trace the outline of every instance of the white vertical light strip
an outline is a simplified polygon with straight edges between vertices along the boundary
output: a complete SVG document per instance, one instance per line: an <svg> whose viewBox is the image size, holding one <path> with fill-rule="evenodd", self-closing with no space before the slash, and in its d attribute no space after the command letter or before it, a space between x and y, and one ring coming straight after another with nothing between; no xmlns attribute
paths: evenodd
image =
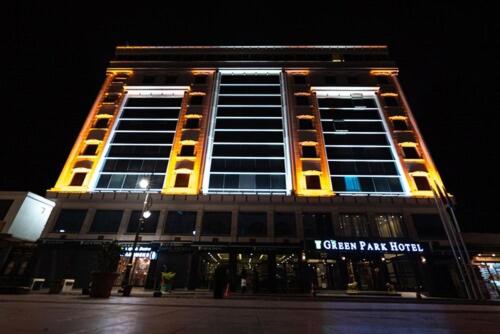
<svg viewBox="0 0 500 334"><path fill-rule="evenodd" d="M372 93L374 99L380 116L383 124L387 139L389 140L391 152L392 152L394 162L395 162L398 170L400 183L403 187L405 195L410 195L410 188L406 179L405 175L399 156L396 151L394 142L390 134L388 126L386 120L386 118L382 111L382 108L379 102L378 97L375 93Z"/></svg>
<svg viewBox="0 0 500 334"><path fill-rule="evenodd" d="M210 112L210 118L208 134L208 140L207 142L204 168L202 186L202 193L206 195L209 191L210 172L212 160L212 156L214 140L215 128L215 124L217 116L218 99L220 82L221 80L221 72L217 70L216 74L214 86L212 104Z"/></svg>
<svg viewBox="0 0 500 334"><path fill-rule="evenodd" d="M106 142L104 148L97 165L92 177L91 181L89 185L89 192L95 191L96 185L101 174L104 162L107 160L108 153L110 149L112 140L114 139L115 131L119 123L122 114L126 104L130 95L129 94L125 94L122 104L118 113L114 120L114 123Z"/></svg>
<svg viewBox="0 0 500 334"><path fill-rule="evenodd" d="M292 191L292 179L291 156L289 139L288 124L288 110L286 100L287 95L284 79L284 71L280 71L280 86L282 106L281 105L282 115L282 123L284 138L284 149L285 167L286 195L290 195Z"/></svg>

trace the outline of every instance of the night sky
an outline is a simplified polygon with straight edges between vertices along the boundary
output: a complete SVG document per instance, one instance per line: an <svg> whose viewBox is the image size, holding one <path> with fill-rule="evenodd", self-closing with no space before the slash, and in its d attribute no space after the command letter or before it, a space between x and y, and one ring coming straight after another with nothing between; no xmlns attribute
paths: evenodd
<svg viewBox="0 0 500 334"><path fill-rule="evenodd" d="M252 1L204 2L185 1L165 2L163 7L143 1L130 5L122 1L93 8L68 5L50 7L45 1L36 5L20 4L15 8L3 8L6 26L2 32L4 39L2 54L9 57L2 69L2 90L7 93L2 100L0 190L28 190L42 194L54 184L104 79L106 65L112 57L115 45L242 45L387 44L392 58L400 68L400 80L426 142L449 191L457 196L459 219L465 230L500 232L500 222L493 215L497 193L498 122L494 117L499 110L500 29L493 10L481 1L469 2L465 5L435 1L375 1L357 2L321 1L290 4L286 9L277 3Z"/></svg>

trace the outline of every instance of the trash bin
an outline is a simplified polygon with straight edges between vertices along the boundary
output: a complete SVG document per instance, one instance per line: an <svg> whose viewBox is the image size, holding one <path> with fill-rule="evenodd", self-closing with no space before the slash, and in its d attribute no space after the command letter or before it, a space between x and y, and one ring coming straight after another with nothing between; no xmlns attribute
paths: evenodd
<svg viewBox="0 0 500 334"><path fill-rule="evenodd" d="M33 278L33 279L30 290L31 289L33 291L40 290L44 283L45 283L45 279L43 278Z"/></svg>
<svg viewBox="0 0 500 334"><path fill-rule="evenodd" d="M73 288L73 284L74 286L75 280L73 279L64 279L62 283L62 288L61 292L65 293L70 292Z"/></svg>

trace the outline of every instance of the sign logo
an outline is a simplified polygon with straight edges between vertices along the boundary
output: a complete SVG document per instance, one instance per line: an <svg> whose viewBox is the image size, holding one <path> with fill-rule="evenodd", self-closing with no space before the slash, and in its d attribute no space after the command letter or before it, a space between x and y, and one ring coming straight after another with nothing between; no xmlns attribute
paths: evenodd
<svg viewBox="0 0 500 334"><path fill-rule="evenodd" d="M331 239L327 240L314 240L314 244L315 250L322 251L350 251L373 252L385 252L408 253L424 253L424 246L420 243L413 242L413 243L397 241L383 241L385 242L361 240L349 241L342 241Z"/></svg>

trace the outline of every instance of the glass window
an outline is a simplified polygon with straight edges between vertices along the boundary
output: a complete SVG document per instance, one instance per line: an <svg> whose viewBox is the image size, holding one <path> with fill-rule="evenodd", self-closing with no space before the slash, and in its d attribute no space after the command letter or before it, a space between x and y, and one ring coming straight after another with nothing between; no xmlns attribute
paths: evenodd
<svg viewBox="0 0 500 334"><path fill-rule="evenodd" d="M328 85L336 85L337 83L337 78L334 76L326 76L325 79L325 83Z"/></svg>
<svg viewBox="0 0 500 334"><path fill-rule="evenodd" d="M308 106L310 105L309 96L299 95L297 96L295 96L296 104L300 106Z"/></svg>
<svg viewBox="0 0 500 334"><path fill-rule="evenodd" d="M403 188L396 165L395 157L392 153L391 144L385 129L374 97L352 93L338 92L340 96L333 98L319 98L318 102L326 147L326 153L330 169L334 191L350 193L403 193ZM371 174L375 177L367 177Z"/></svg>
<svg viewBox="0 0 500 334"><path fill-rule="evenodd" d="M306 181L306 188L315 190L316 189L321 189L321 185L319 176L317 175L307 175L306 177L305 175Z"/></svg>
<svg viewBox="0 0 500 334"><path fill-rule="evenodd" d="M190 105L201 105L203 101L203 95L194 95L190 96Z"/></svg>
<svg viewBox="0 0 500 334"><path fill-rule="evenodd" d="M87 209L62 209L60 212L55 224L53 228L53 232L68 233L79 233L87 213Z"/></svg>
<svg viewBox="0 0 500 334"><path fill-rule="evenodd" d="M239 212L238 217L238 236L267 236L267 214L264 212Z"/></svg>
<svg viewBox="0 0 500 334"><path fill-rule="evenodd" d="M446 239L446 233L439 215L435 214L413 214L412 219L419 238L426 239Z"/></svg>
<svg viewBox="0 0 500 334"><path fill-rule="evenodd" d="M153 84L155 81L156 77L152 75L144 75L142 79L142 84Z"/></svg>
<svg viewBox="0 0 500 334"><path fill-rule="evenodd" d="M275 237L295 237L297 233L296 228L296 221L294 212L274 212L274 233Z"/></svg>
<svg viewBox="0 0 500 334"><path fill-rule="evenodd" d="M298 85L306 84L306 76L302 75L294 75L293 77L295 85L296 84L300 84Z"/></svg>
<svg viewBox="0 0 500 334"><path fill-rule="evenodd" d="M302 130L313 130L314 128L313 120L311 119L299 119L299 129Z"/></svg>
<svg viewBox="0 0 500 334"><path fill-rule="evenodd" d="M378 232L379 236L385 238L401 238L406 236L403 229L403 221L401 215L393 214L385 214L381 215L379 214L375 216L375 222Z"/></svg>
<svg viewBox="0 0 500 334"><path fill-rule="evenodd" d="M109 119L105 118L100 118L96 120L93 126L93 128L106 128L108 127L108 123Z"/></svg>
<svg viewBox="0 0 500 334"><path fill-rule="evenodd" d="M279 84L279 75L222 75L221 80L221 84Z"/></svg>
<svg viewBox="0 0 500 334"><path fill-rule="evenodd" d="M175 187L188 187L189 185L190 174L177 174L176 176L175 183Z"/></svg>
<svg viewBox="0 0 500 334"><path fill-rule="evenodd" d="M359 78L355 76L348 76L347 79L348 84L351 85L355 85L359 84Z"/></svg>
<svg viewBox="0 0 500 334"><path fill-rule="evenodd" d="M391 107L400 105L399 104L397 98L394 96L385 96L383 97L385 105Z"/></svg>
<svg viewBox="0 0 500 334"><path fill-rule="evenodd" d="M394 119L396 120L392 120L393 125L394 129L394 130L399 131L404 131L409 129L407 124L406 120Z"/></svg>
<svg viewBox="0 0 500 334"><path fill-rule="evenodd" d="M193 145L182 145L179 155L182 156L195 156L194 150L195 152L195 146Z"/></svg>
<svg viewBox="0 0 500 334"><path fill-rule="evenodd" d="M7 199L0 199L0 220L4 220L13 202L13 200Z"/></svg>
<svg viewBox="0 0 500 334"><path fill-rule="evenodd" d="M133 98L128 98L126 103L126 107L180 107L182 102L182 98L162 98L140 97L131 97Z"/></svg>
<svg viewBox="0 0 500 334"><path fill-rule="evenodd" d="M304 146L306 145L302 146L302 157L307 158L315 158L317 157L317 153L316 148L315 146Z"/></svg>
<svg viewBox="0 0 500 334"><path fill-rule="evenodd" d="M129 97L118 119L118 124L111 137L110 147L106 154L103 166L96 186L97 190L127 191L139 189L137 182L140 177L140 173L151 175L151 190L157 191L162 188L177 124L182 98L162 97Z"/></svg>
<svg viewBox="0 0 500 334"><path fill-rule="evenodd" d="M207 75L195 75L194 78L194 83L197 84L206 84L207 80Z"/></svg>
<svg viewBox="0 0 500 334"><path fill-rule="evenodd" d="M95 214L94 218L89 231L91 233L114 233L118 232L121 221L123 214L123 210L97 210Z"/></svg>
<svg viewBox="0 0 500 334"><path fill-rule="evenodd" d="M218 95L214 127L211 131L210 145L212 145L211 156L206 158L212 160L207 192L223 192L240 193L249 192L282 193L286 189L284 160L286 156L284 135L285 131L281 106L280 74L260 75L232 75L223 73L218 88ZM276 172L283 173L283 175L271 175Z"/></svg>
<svg viewBox="0 0 500 334"><path fill-rule="evenodd" d="M197 118L190 118L186 120L185 128L190 129L196 129L200 127L200 120Z"/></svg>
<svg viewBox="0 0 500 334"><path fill-rule="evenodd" d="M177 81L177 76L169 75L167 75L163 77L163 83L166 84L175 84Z"/></svg>
<svg viewBox="0 0 500 334"><path fill-rule="evenodd" d="M418 190L423 191L428 191L432 190L431 186L427 177L425 176L413 176L413 178L417 187Z"/></svg>
<svg viewBox="0 0 500 334"><path fill-rule="evenodd" d="M190 211L168 211L166 222L164 229L164 233L168 234L179 235L192 235L193 231L195 230L197 213Z"/></svg>
<svg viewBox="0 0 500 334"><path fill-rule="evenodd" d="M388 76L381 75L377 75L379 76L376 76L377 83L381 85L383 85L390 84L390 80Z"/></svg>
<svg viewBox="0 0 500 334"><path fill-rule="evenodd" d="M403 146L402 148L404 155L405 158L408 159L419 159L420 157L420 155L415 146Z"/></svg>
<svg viewBox="0 0 500 334"><path fill-rule="evenodd" d="M139 108L141 109L124 108L121 115L121 118L129 118L133 119L140 118L164 118L168 119L177 120L180 111L180 107L178 108L173 108L165 109L161 108L155 109L151 109Z"/></svg>
<svg viewBox="0 0 500 334"><path fill-rule="evenodd" d="M158 223L159 215L159 211L151 211L151 216L143 220L142 227L139 233L156 233ZM140 222L141 214L142 216L142 211L138 210L134 210L131 214L128 225L127 229L127 233L135 233Z"/></svg>
<svg viewBox="0 0 500 334"><path fill-rule="evenodd" d="M370 237L369 226L365 215L359 214L341 214L338 221L336 223L337 231L340 236L349 237Z"/></svg>
<svg viewBox="0 0 500 334"><path fill-rule="evenodd" d="M228 236L231 232L231 222L232 212L204 212L203 216L202 227L202 235L224 235Z"/></svg>
<svg viewBox="0 0 500 334"><path fill-rule="evenodd" d="M326 238L334 236L333 228L331 222L331 215L328 213L309 213L305 212L302 216L304 235L305 238Z"/></svg>
<svg viewBox="0 0 500 334"><path fill-rule="evenodd" d="M77 172L76 174L75 172L70 183L70 186L82 186L85 180L87 173L83 173Z"/></svg>
<svg viewBox="0 0 500 334"><path fill-rule="evenodd" d="M85 155L96 155L98 147L98 145L94 144L87 144L82 154Z"/></svg>

